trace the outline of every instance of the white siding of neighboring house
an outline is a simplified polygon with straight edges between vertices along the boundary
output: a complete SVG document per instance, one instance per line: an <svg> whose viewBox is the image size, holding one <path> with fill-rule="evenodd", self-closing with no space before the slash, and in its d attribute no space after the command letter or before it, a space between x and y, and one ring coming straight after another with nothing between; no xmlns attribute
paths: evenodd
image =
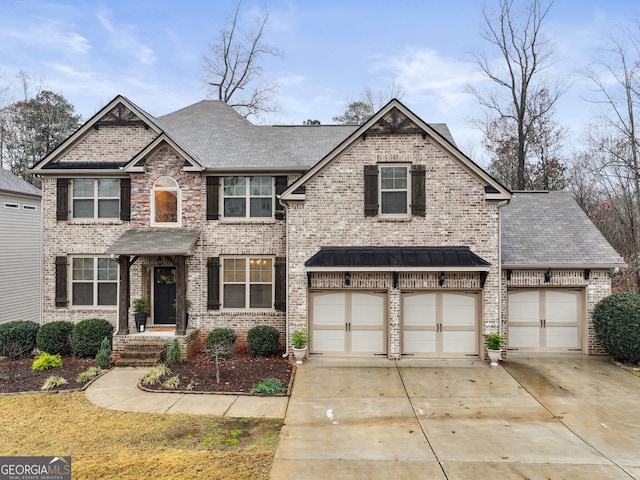
<svg viewBox="0 0 640 480"><path fill-rule="evenodd" d="M18 320L29 320L41 323L41 253L42 249L41 228L41 202L39 197L17 195L7 192L0 192L0 323ZM36 207L36 210L24 209L25 205ZM18 205L18 208L7 208L6 204Z"/></svg>

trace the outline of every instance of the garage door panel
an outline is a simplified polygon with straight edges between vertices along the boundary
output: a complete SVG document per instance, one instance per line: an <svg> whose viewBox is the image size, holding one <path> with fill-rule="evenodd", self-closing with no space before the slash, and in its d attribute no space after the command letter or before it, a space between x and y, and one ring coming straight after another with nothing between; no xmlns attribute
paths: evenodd
<svg viewBox="0 0 640 480"><path fill-rule="evenodd" d="M443 352L446 353L469 354L473 354L477 353L476 338L476 333L469 331L445 331L442 333L443 343Z"/></svg>
<svg viewBox="0 0 640 480"><path fill-rule="evenodd" d="M345 295L342 293L332 293L328 294L315 295L313 298L313 320L315 325L344 325L345 321Z"/></svg>
<svg viewBox="0 0 640 480"><path fill-rule="evenodd" d="M345 338L346 332L343 330L324 330L314 329L311 336L312 346L312 351L333 352L343 352L345 349Z"/></svg>
<svg viewBox="0 0 640 480"><path fill-rule="evenodd" d="M364 330L360 331L351 331L351 351L359 353L367 353L365 352L377 353L384 350L384 333L381 331L371 331Z"/></svg>
<svg viewBox="0 0 640 480"><path fill-rule="evenodd" d="M436 326L436 293L426 293L414 295L408 294L403 296L403 324L406 326Z"/></svg>
<svg viewBox="0 0 640 480"><path fill-rule="evenodd" d="M463 294L453 294L447 293L442 295L442 311L443 323L452 326L473 326L475 331L476 319L476 295L472 296Z"/></svg>
<svg viewBox="0 0 640 480"><path fill-rule="evenodd" d="M405 353L409 353L416 354L436 352L436 331L409 331L405 330L403 334L403 349Z"/></svg>
<svg viewBox="0 0 640 480"><path fill-rule="evenodd" d="M509 323L538 323L540 319L539 294L537 290L524 290L526 291L510 292L509 297Z"/></svg>
<svg viewBox="0 0 640 480"><path fill-rule="evenodd" d="M578 316L578 304L576 300L576 296L574 292L562 292L546 291L546 319L547 323L566 322L575 322Z"/></svg>
<svg viewBox="0 0 640 480"><path fill-rule="evenodd" d="M551 327L547 326L546 331L546 348L579 348L578 339L578 330L577 326L573 327Z"/></svg>
<svg viewBox="0 0 640 480"><path fill-rule="evenodd" d="M514 347L519 348L538 348L540 345L540 330L539 326L523 327L518 327L510 326L508 330L508 343L510 348Z"/></svg>
<svg viewBox="0 0 640 480"><path fill-rule="evenodd" d="M385 322L384 297L372 294L368 294L352 293L351 298L351 322L352 326L367 325L383 326Z"/></svg>

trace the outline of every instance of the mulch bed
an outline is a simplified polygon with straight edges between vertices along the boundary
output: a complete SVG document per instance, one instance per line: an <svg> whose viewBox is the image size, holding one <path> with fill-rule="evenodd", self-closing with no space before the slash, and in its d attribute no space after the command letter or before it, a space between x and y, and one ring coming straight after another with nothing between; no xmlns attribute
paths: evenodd
<svg viewBox="0 0 640 480"><path fill-rule="evenodd" d="M159 383L155 385L144 385L145 389L157 391L185 391L188 384L193 380L196 385L190 392L244 393L250 393L253 386L267 378L275 378L279 380L285 393L289 387L294 368L289 360L279 355L265 358L251 358L247 353L236 353L233 358L220 364L220 383L216 383L216 372L215 363L204 353L200 353L178 364L170 365L171 375L177 375L181 381L177 389L168 389Z"/></svg>
<svg viewBox="0 0 640 480"><path fill-rule="evenodd" d="M77 382L76 380L79 374L96 365L94 359L78 359L67 357L62 357L63 366L59 368L55 368L41 371L32 371L33 358L29 358L17 360L13 362L13 366L11 366L9 360L3 358L0 362L0 393L13 393L39 391L47 379L53 375L63 377L69 383L47 390L52 392L79 389L83 388L87 384ZM13 368L14 379L9 381L10 368Z"/></svg>
<svg viewBox="0 0 640 480"><path fill-rule="evenodd" d="M266 358L250 358L246 352L237 352L232 359L220 365L220 383L216 383L215 363L203 352L195 355L179 364L170 365L171 375L179 375L180 383L177 389L169 389L160 384L143 386L145 389L170 392L187 391L187 385L193 380L196 385L190 392L237 393L249 393L254 385L270 377L277 378L283 386L285 393L289 387L294 368L289 360L279 355ZM60 376L66 379L68 383L48 391L63 391L83 388L87 384L75 382L80 373L95 365L95 360L63 357L63 367L41 371L33 371L31 367L34 359L22 359L14 362L14 381L8 381L10 363L5 359L0 360L0 393L12 393L40 391L47 378L53 375Z"/></svg>

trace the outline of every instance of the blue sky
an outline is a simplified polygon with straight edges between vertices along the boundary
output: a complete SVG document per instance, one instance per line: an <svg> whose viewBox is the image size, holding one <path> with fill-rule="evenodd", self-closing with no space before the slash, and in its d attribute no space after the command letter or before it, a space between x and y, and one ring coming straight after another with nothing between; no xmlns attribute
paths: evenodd
<svg viewBox="0 0 640 480"><path fill-rule="evenodd" d="M356 99L365 87L384 91L393 80L405 90L401 101L427 122L447 122L461 149L472 155L479 146L480 136L467 119L482 112L475 99L464 91L467 83L481 81L469 52L486 47L479 34L482 24L482 0L394 0L324 0L320 2L297 0L266 0L271 19L265 41L283 52L284 57L263 62L264 77L281 85L277 98L281 111L263 119L262 123L300 124L307 119L319 119L324 125L344 110L345 101ZM0 12L0 85L10 86L4 102L21 97L17 76L20 69L43 82L42 87L63 94L86 120L115 96L121 93L151 114L161 115L206 98L201 58L232 10L236 1L190 0L127 0L57 1L4 0ZM580 73L599 55L607 40L632 25L640 10L638 0L556 0L546 23L547 32L555 46L556 62L550 72L568 79L572 85L557 107L557 121L570 129L570 143L578 143L583 128L592 116L594 105L580 100L588 94L589 83ZM253 12L260 11L264 1L244 0L242 6L243 17L249 22Z"/></svg>

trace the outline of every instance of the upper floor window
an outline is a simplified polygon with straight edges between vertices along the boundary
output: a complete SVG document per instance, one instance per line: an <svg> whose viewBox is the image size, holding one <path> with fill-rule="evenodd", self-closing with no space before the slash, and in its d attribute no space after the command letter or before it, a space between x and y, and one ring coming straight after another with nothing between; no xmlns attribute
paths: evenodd
<svg viewBox="0 0 640 480"><path fill-rule="evenodd" d="M223 308L238 308L242 309L253 308L273 308L274 303L273 272L273 258L224 258L223 263Z"/></svg>
<svg viewBox="0 0 640 480"><path fill-rule="evenodd" d="M77 306L113 306L117 305L118 276L118 262L110 258L102 257L80 257L72 259L72 305Z"/></svg>
<svg viewBox="0 0 640 480"><path fill-rule="evenodd" d="M385 215L407 215L409 212L409 184L408 180L409 166L380 166L380 214Z"/></svg>
<svg viewBox="0 0 640 480"><path fill-rule="evenodd" d="M120 198L120 183L118 179L74 179L72 183L72 214L73 218L119 218Z"/></svg>
<svg viewBox="0 0 640 480"><path fill-rule="evenodd" d="M250 177L235 176L231 177L224 177L223 190L223 205L224 217L233 218L268 218L273 216L273 177L267 176L254 176Z"/></svg>
<svg viewBox="0 0 640 480"><path fill-rule="evenodd" d="M161 226L180 226L181 220L181 203L180 190L176 181L169 177L160 177L155 183L152 190L152 225Z"/></svg>

